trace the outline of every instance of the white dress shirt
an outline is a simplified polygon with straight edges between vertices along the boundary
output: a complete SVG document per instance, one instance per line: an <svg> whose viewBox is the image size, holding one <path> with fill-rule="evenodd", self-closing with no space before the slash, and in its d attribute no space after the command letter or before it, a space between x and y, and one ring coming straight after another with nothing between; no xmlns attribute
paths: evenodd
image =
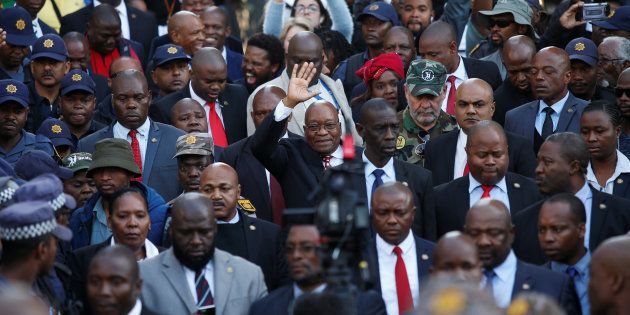
<svg viewBox="0 0 630 315"><path fill-rule="evenodd" d="M372 187L376 178L376 177L373 173L374 170L379 169L375 165L371 163L365 154L365 150L362 155L362 159L365 165L364 167L367 197L367 206L371 213L371 207ZM394 159L390 157L390 159L381 169L385 172L381 178L383 183L392 182L396 181L394 165Z"/></svg>
<svg viewBox="0 0 630 315"><path fill-rule="evenodd" d="M129 315L141 315L142 309L142 303L140 299L138 298L134 306L128 314Z"/></svg>
<svg viewBox="0 0 630 315"><path fill-rule="evenodd" d="M510 205L505 176L490 190L490 198L498 200L504 203L509 210ZM481 184L469 173L469 190L468 188L470 203L470 207L471 207L480 200L483 193L483 189Z"/></svg>
<svg viewBox="0 0 630 315"><path fill-rule="evenodd" d="M555 111L551 115L552 120L553 124L553 131L556 131L561 113L569 95L568 91L565 96L560 100L552 105L551 104L551 108ZM546 115L543 109L549 106L543 100L539 100L539 107L535 122L536 131L540 134L542 133L542 129Z"/></svg>
<svg viewBox="0 0 630 315"><path fill-rule="evenodd" d="M119 16L121 21L121 27L122 37L126 39L131 39L130 36L130 27L129 23L127 10L126 6L125 1L120 1L119 5L115 7L115 9ZM101 4L101 2L97 0L93 1L95 7Z"/></svg>
<svg viewBox="0 0 630 315"><path fill-rule="evenodd" d="M145 164L145 157L146 153L147 145L151 123L148 117L143 124L138 128L136 129L137 131L136 137L138 140L141 153L142 163L143 167ZM131 145L131 138L129 135L130 129L123 126L117 121L113 127L113 132L114 138L127 140Z"/></svg>
<svg viewBox="0 0 630 315"><path fill-rule="evenodd" d="M381 287L382 297L385 304L388 315L398 315L399 313L396 286L395 267L397 260L397 256L393 251L395 246L387 243L377 234L376 237L376 245L378 260L379 274ZM405 240L398 245L402 251L402 257L405 264L414 306L418 305L419 297L419 287L416 246L413 234L410 232Z"/></svg>
<svg viewBox="0 0 630 315"><path fill-rule="evenodd" d="M146 260L156 256L159 255L159 251L157 247L148 239L145 239L144 245L146 258L138 261L141 261ZM114 237L111 238L110 246L113 246L117 244L114 239Z"/></svg>
<svg viewBox="0 0 630 315"><path fill-rule="evenodd" d="M223 46L221 53L223 58L227 65L227 55L225 46Z"/></svg>
<svg viewBox="0 0 630 315"><path fill-rule="evenodd" d="M195 282L195 271L192 270L182 265L187 283L196 305L199 303L197 293ZM214 276L213 272L214 268L212 259L206 265L204 269L204 277L208 283L210 288L210 291L213 297L215 297L214 282Z"/></svg>
<svg viewBox="0 0 630 315"><path fill-rule="evenodd" d="M240 212L236 211L235 216L229 221L218 220L217 218L216 223L218 224L234 224L238 223L240 219L239 213Z"/></svg>
<svg viewBox="0 0 630 315"><path fill-rule="evenodd" d="M495 275L492 281L493 295L498 306L502 308L507 308L511 301L515 280L517 264L517 260L513 251L510 252L504 262L494 268ZM485 287L487 279L484 275L481 286Z"/></svg>
<svg viewBox="0 0 630 315"><path fill-rule="evenodd" d="M36 37L38 38L42 37L44 35L39 22L39 18L36 18L32 20L32 23L33 27Z"/></svg>
<svg viewBox="0 0 630 315"><path fill-rule="evenodd" d="M459 60L459 64L457 68L454 73L448 74L446 76L447 80L445 83L448 87L444 98L441 105L441 109L445 112L447 112L448 98L449 92L450 94L451 85L447 78L451 75L456 76L455 85L456 88L468 78L462 57L460 55Z"/></svg>
<svg viewBox="0 0 630 315"><path fill-rule="evenodd" d="M467 136L465 132L460 129L457 141L455 157L453 180L463 176L464 174L465 167L467 163L467 154L465 148L467 141Z"/></svg>
<svg viewBox="0 0 630 315"><path fill-rule="evenodd" d="M194 100L201 104L206 114L206 118L208 121L208 132L211 136L211 130L209 121L210 115L210 108L206 101L204 99L197 95L193 89L191 84L189 82L189 89L191 97ZM222 114L220 102L218 100L215 100L215 109L223 125L225 126Z"/></svg>
<svg viewBox="0 0 630 315"><path fill-rule="evenodd" d="M293 299L294 301L298 299L299 297L305 293L305 292L298 287L294 282L293 287L293 292L294 294ZM314 294L312 293L323 293L327 286L326 283L323 283L311 291L306 293Z"/></svg>
<svg viewBox="0 0 630 315"><path fill-rule="evenodd" d="M607 179L605 185L601 186L598 181L593 170L590 161L587 170L587 174L586 178L588 183L592 185L596 189L604 193L612 194L614 189L615 181L622 173L630 173L630 161L623 153L616 149L617 161L614 172L611 177Z"/></svg>
<svg viewBox="0 0 630 315"><path fill-rule="evenodd" d="M576 191L575 196L581 200L585 208L586 212L586 218L585 231L584 244L586 248L589 248L591 224L592 210L592 192L589 186L587 181L584 185L577 193Z"/></svg>

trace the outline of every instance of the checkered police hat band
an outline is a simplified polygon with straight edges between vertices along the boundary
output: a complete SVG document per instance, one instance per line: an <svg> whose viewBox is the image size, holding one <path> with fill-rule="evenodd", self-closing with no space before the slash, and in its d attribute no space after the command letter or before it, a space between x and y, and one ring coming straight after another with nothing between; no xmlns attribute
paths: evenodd
<svg viewBox="0 0 630 315"><path fill-rule="evenodd" d="M6 228L0 227L0 238L4 240L12 241L16 241L36 238L52 232L57 227L57 223L54 217L50 220L30 225L13 228Z"/></svg>
<svg viewBox="0 0 630 315"><path fill-rule="evenodd" d="M60 195L53 200L49 202L49 203L53 209L53 211L57 211L59 209L65 204L66 200L64 193L61 193Z"/></svg>
<svg viewBox="0 0 630 315"><path fill-rule="evenodd" d="M6 188L0 192L0 204L5 204L3 203L7 202L12 199L13 196L16 191L16 189L12 187L8 187Z"/></svg>

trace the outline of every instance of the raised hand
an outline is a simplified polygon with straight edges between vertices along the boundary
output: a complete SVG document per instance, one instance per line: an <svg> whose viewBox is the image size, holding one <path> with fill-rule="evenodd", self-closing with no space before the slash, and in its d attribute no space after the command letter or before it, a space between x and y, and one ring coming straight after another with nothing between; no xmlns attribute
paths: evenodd
<svg viewBox="0 0 630 315"><path fill-rule="evenodd" d="M321 92L316 90L310 92L308 89L310 83L314 77L317 71L313 62L308 63L304 62L301 66L296 64L292 70L292 72L288 88L287 95L283 101L284 106L291 108L293 108L298 104L307 100L319 94Z"/></svg>
<svg viewBox="0 0 630 315"><path fill-rule="evenodd" d="M582 9L585 2L579 1L572 5L563 13L559 19L560 24L565 28L569 30L582 25L586 24L586 21L582 20L578 21L576 18L578 12Z"/></svg>

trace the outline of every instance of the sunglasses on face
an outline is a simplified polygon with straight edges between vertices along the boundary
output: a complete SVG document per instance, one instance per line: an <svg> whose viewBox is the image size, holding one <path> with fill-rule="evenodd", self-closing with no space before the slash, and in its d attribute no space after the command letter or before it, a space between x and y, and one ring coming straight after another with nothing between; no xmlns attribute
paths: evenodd
<svg viewBox="0 0 630 315"><path fill-rule="evenodd" d="M500 28L505 28L511 25L515 21L503 20L497 20L489 19L488 24L489 28L493 28L495 25L499 27Z"/></svg>
<svg viewBox="0 0 630 315"><path fill-rule="evenodd" d="M614 89L615 93L615 96L618 98L622 97L624 93L627 97L630 97L630 88L616 88Z"/></svg>

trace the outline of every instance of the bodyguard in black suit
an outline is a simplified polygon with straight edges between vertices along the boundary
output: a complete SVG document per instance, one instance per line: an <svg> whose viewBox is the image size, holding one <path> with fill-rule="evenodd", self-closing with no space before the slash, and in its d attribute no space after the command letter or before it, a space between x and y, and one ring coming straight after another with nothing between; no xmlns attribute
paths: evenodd
<svg viewBox="0 0 630 315"><path fill-rule="evenodd" d="M227 67L219 51L214 48L201 48L192 59L192 66L190 82L187 87L163 97L151 106L149 112L150 117L156 121L169 124L171 120L171 109L177 101L183 98L192 98L201 104L206 111L206 116L210 117L208 104L214 102L220 104L220 114L228 145L247 137L246 117L247 91L243 86L226 83L227 77ZM218 145L216 136L214 136L216 146Z"/></svg>
<svg viewBox="0 0 630 315"><path fill-rule="evenodd" d="M466 147L468 163L470 172L467 176L463 176L448 183L443 184L435 188L438 237L452 230L461 230L464 226L466 214L469 208L481 199L490 198L502 201L509 207L511 214L515 214L539 200L540 196L536 185L531 179L507 171L508 157L508 149L505 135L500 125L492 121L482 121L468 130L468 139Z"/></svg>
<svg viewBox="0 0 630 315"><path fill-rule="evenodd" d="M600 192L588 185L585 179L586 168L590 159L586 145L578 135L566 132L551 135L542 145L539 152L539 163L536 174L538 184L540 192L545 195L552 195L563 192L571 193L580 199L584 205L587 215L585 245L592 253L602 241L610 237L627 233L630 228L630 201L608 194ZM542 200L517 214L512 218L517 232L514 244L514 249L518 257L528 262L539 264L545 263L546 259L539 245L537 236L538 228L537 224Z"/></svg>

